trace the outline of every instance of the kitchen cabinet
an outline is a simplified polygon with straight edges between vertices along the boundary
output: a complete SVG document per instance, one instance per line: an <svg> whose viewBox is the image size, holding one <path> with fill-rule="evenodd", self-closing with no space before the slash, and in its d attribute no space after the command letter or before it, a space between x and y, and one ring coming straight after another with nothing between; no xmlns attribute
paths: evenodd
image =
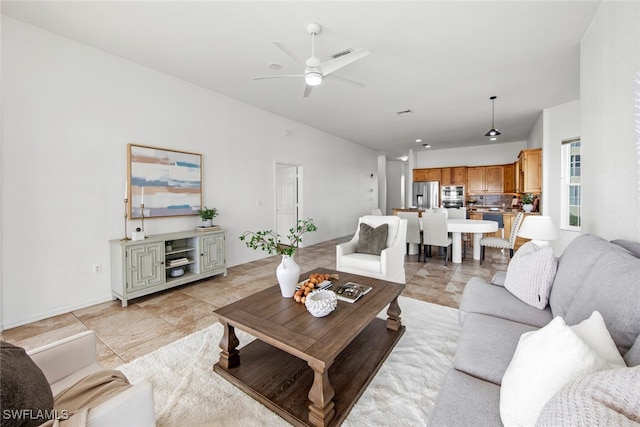
<svg viewBox="0 0 640 427"><path fill-rule="evenodd" d="M114 298L121 299L123 308L127 306L128 300L219 274L227 275L226 260L226 230L219 229L208 231L187 231L155 235L139 241L129 240L111 240L111 285Z"/></svg>
<svg viewBox="0 0 640 427"><path fill-rule="evenodd" d="M441 181L441 168L428 168L424 169L414 169L413 174L413 182L428 181Z"/></svg>
<svg viewBox="0 0 640 427"><path fill-rule="evenodd" d="M448 167L441 169L441 185L466 185L467 181L467 167Z"/></svg>
<svg viewBox="0 0 640 427"><path fill-rule="evenodd" d="M504 173L504 168L501 164L494 166L487 166L471 167L467 168L467 193L473 194L484 193L503 193Z"/></svg>
<svg viewBox="0 0 640 427"><path fill-rule="evenodd" d="M516 167L515 163L511 164L504 165L504 176L503 185L504 183L503 192L506 193L516 193L516 186L515 171Z"/></svg>
<svg viewBox="0 0 640 427"><path fill-rule="evenodd" d="M521 193L530 192L538 194L542 191L542 149L527 149L520 152L516 166L516 183L517 191Z"/></svg>

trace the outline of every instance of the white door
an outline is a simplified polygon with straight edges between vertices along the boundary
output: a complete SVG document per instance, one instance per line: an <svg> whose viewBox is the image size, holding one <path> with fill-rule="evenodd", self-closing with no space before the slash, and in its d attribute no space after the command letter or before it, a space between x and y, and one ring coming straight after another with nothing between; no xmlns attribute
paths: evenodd
<svg viewBox="0 0 640 427"><path fill-rule="evenodd" d="M296 226L298 218L298 167L293 165L279 164L276 164L276 232L281 236L284 243L287 243L287 236L290 229Z"/></svg>

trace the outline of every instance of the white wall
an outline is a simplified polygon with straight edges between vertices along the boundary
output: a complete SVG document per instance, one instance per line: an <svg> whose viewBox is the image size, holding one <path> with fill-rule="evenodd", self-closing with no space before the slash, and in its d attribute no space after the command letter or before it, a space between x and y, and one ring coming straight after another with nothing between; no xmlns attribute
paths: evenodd
<svg viewBox="0 0 640 427"><path fill-rule="evenodd" d="M596 234L608 239L623 238L640 241L639 161L635 143L637 137L634 133L634 76L640 69L640 2L633 1L621 2L606 2L601 4L581 43L581 63L580 68L583 192L583 215L582 232Z"/></svg>
<svg viewBox="0 0 640 427"><path fill-rule="evenodd" d="M399 208L404 206L403 201L401 196L402 192L402 176L407 168L401 161L387 161L386 165L387 175L387 202L385 207L387 215L393 215L393 208ZM412 174L410 170L408 174Z"/></svg>
<svg viewBox="0 0 640 427"><path fill-rule="evenodd" d="M553 108L545 109L539 122L543 123L543 157L542 161L543 169L542 214L551 217L556 227L559 231L560 239L550 243L557 255L561 254L569 243L581 233L578 232L560 229L561 219L561 175L562 169L561 154L562 140L580 136L580 101L576 100Z"/></svg>
<svg viewBox="0 0 640 427"><path fill-rule="evenodd" d="M520 151L526 148L526 140L517 142L494 144L490 144L474 147L432 150L425 149L417 152L416 156L417 162L416 168L445 167L452 166L479 166L512 163L516 161Z"/></svg>
<svg viewBox="0 0 640 427"><path fill-rule="evenodd" d="M539 148L543 148L543 132L544 116L542 112L541 112L528 137L526 143L526 148L529 149Z"/></svg>
<svg viewBox="0 0 640 427"><path fill-rule="evenodd" d="M2 299L1 328L8 328L110 299L109 240L123 237L123 197L126 172L126 147L129 142L203 154L203 202L221 213L215 221L228 229L227 262L231 266L265 256L244 246L237 238L243 231L274 227L274 170L276 162L303 165L304 216L314 218L319 230L304 237L307 245L354 233L358 217L377 205L377 181L370 176L377 171L377 152L94 49L2 16L2 165L1 282ZM197 217L155 218L144 222L147 235L193 228L198 222ZM92 265L101 264L103 274L93 274ZM140 223L130 221L129 231Z"/></svg>

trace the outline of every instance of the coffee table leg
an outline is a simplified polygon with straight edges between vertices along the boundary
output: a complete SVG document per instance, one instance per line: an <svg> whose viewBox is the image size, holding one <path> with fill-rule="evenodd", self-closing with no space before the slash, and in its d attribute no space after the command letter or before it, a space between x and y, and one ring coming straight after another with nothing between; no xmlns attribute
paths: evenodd
<svg viewBox="0 0 640 427"><path fill-rule="evenodd" d="M240 362L239 350L236 349L239 344L239 341L235 334L234 327L230 325L226 322L222 321L223 329L224 332L219 345L222 350L220 353L219 362L218 362L221 367L228 369L238 366Z"/></svg>
<svg viewBox="0 0 640 427"><path fill-rule="evenodd" d="M386 325L388 330L389 329L397 331L401 328L401 317L400 319L401 310L398 303L398 299L396 297L389 305L389 307L387 311L388 317Z"/></svg>
<svg viewBox="0 0 640 427"><path fill-rule="evenodd" d="M326 364L322 365L317 362L309 362L309 366L314 370L314 381L308 395L309 399L312 403L309 407L309 421L315 426L322 427L327 426L335 414L334 403L332 400L335 394L334 390L329 381L328 372L330 364Z"/></svg>

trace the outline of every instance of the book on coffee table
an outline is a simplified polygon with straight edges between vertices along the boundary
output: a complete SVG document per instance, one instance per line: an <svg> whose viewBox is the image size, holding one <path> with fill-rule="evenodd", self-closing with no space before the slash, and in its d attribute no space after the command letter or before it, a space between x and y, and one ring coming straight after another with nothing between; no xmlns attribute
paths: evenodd
<svg viewBox="0 0 640 427"><path fill-rule="evenodd" d="M335 292L338 299L349 303L353 303L372 289L372 287L367 285L358 284L353 282L349 282L345 284L338 287Z"/></svg>

